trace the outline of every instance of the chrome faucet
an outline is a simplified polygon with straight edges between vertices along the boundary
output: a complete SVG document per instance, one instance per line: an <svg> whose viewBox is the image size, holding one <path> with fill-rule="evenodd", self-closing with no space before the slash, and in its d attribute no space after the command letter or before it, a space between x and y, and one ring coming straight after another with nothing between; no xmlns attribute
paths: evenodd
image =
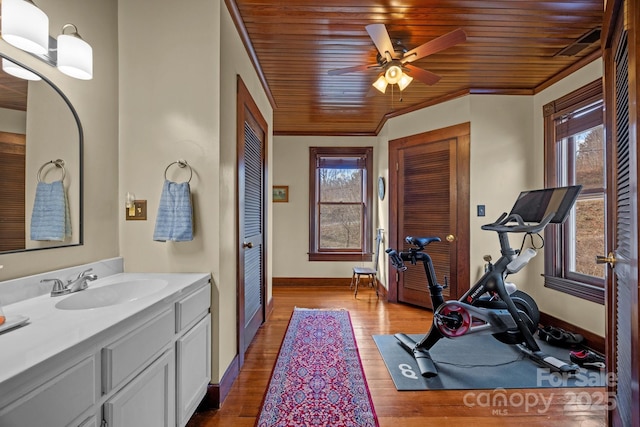
<svg viewBox="0 0 640 427"><path fill-rule="evenodd" d="M87 281L93 281L98 278L96 274L86 274L92 271L92 267L78 274L76 278L72 280L68 280L66 285L59 279L44 279L40 282L54 282L54 283L51 293L51 297L63 295L87 289L88 285Z"/></svg>

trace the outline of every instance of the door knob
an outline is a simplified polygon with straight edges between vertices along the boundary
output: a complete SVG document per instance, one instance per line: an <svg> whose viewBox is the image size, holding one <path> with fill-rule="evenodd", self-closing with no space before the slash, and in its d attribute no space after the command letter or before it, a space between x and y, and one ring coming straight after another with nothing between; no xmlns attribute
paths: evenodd
<svg viewBox="0 0 640 427"><path fill-rule="evenodd" d="M455 240L455 236L451 234L447 235L445 239L449 242L453 242Z"/></svg>
<svg viewBox="0 0 640 427"><path fill-rule="evenodd" d="M254 247L252 246L254 246L252 242L244 242L243 244L243 248L248 248L250 249Z"/></svg>
<svg viewBox="0 0 640 427"><path fill-rule="evenodd" d="M596 256L596 263L598 264L602 264L607 263L612 268L613 268L616 262L615 254L613 252L609 252L609 253L606 257L604 256Z"/></svg>

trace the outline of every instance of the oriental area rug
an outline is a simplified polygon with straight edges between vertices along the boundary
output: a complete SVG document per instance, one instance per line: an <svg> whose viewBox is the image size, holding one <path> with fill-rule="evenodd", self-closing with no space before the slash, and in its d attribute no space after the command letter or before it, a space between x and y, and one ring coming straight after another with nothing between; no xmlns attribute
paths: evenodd
<svg viewBox="0 0 640 427"><path fill-rule="evenodd" d="M260 427L283 426L379 426L362 366L348 311L344 310L316 310L296 308L292 315L276 361L256 424Z"/></svg>

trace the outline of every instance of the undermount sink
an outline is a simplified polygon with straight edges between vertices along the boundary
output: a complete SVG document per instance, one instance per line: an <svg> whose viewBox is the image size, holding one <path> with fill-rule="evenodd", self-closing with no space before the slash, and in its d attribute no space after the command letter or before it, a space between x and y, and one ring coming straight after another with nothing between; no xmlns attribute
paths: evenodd
<svg viewBox="0 0 640 427"><path fill-rule="evenodd" d="M131 302L150 295L161 290L167 286L168 282L160 279L137 279L119 282L85 290L74 293L66 297L55 305L56 308L64 310L75 310L90 309L104 307Z"/></svg>

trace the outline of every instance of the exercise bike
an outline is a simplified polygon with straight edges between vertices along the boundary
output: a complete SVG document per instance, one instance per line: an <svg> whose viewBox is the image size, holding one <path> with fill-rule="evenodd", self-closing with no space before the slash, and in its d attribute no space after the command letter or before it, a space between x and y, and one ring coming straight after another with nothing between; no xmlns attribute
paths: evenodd
<svg viewBox="0 0 640 427"><path fill-rule="evenodd" d="M406 237L405 242L412 246L408 250L399 252L391 248L386 250L393 267L400 271L406 271L405 260L414 265L421 261L424 267L434 313L431 328L418 343L404 333L395 334L395 338L415 359L423 377L437 376L437 368L428 351L442 338L457 338L470 334L487 334L506 344L515 345L528 357L542 367L568 375L574 374L580 369L577 365L564 362L541 351L533 335L537 329L540 313L534 300L527 294L516 289L515 284L505 282L506 276L520 272L536 254L536 249L517 250L512 248L508 237L510 233L526 233L522 242L529 235L541 233L548 224L560 224L565 221L579 194L581 185L522 192L508 215L505 211L495 222L480 227L484 230L497 232L502 256L494 263L486 257L485 274L460 299L445 302L442 293L444 286L438 283L431 257L424 251L428 245L440 241L439 237Z"/></svg>

